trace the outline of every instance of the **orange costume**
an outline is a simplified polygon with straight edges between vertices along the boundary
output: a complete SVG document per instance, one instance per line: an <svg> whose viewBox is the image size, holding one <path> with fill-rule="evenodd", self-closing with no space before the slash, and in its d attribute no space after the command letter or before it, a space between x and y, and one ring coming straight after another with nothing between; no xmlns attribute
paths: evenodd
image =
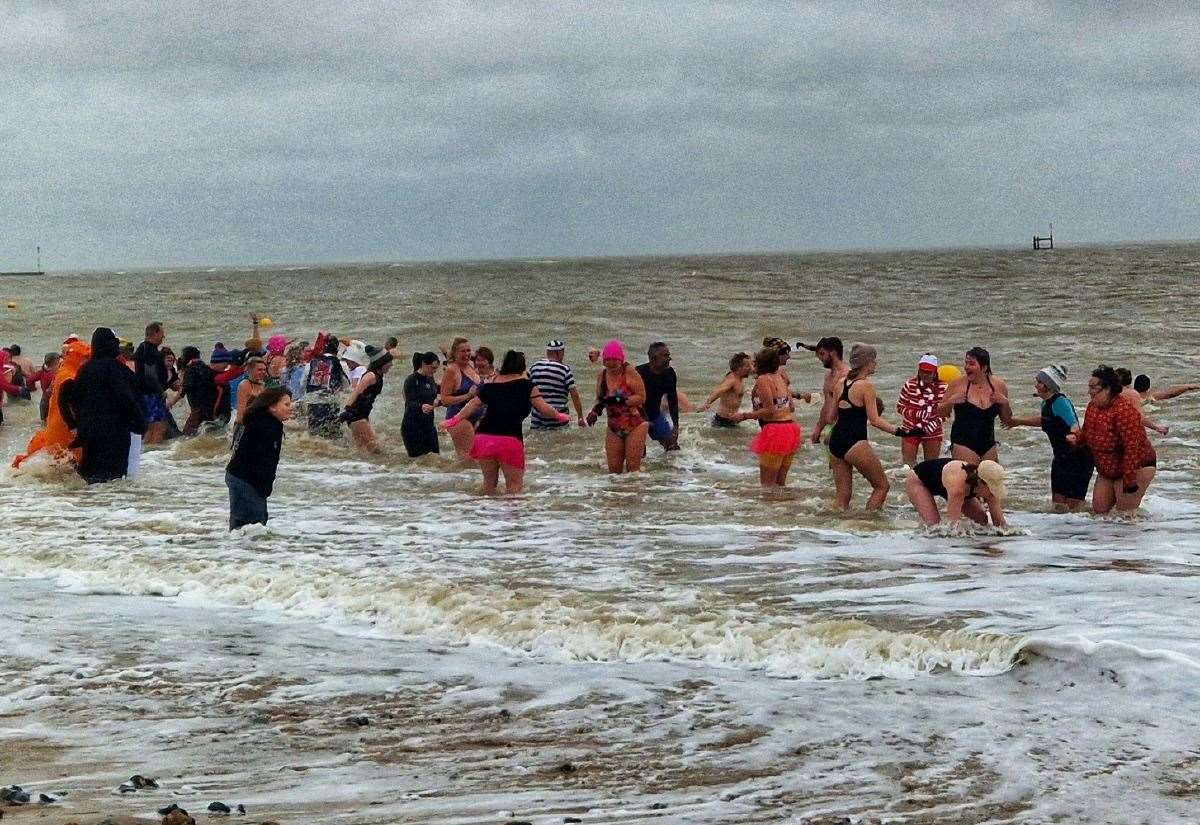
<svg viewBox="0 0 1200 825"><path fill-rule="evenodd" d="M56 459L67 456L78 463L81 450L69 448L75 438L75 432L66 426L59 410L59 396L65 384L74 379L82 366L91 356L91 347L82 341L72 340L65 345L62 361L55 376L50 398L47 419L44 427L31 438L26 453L16 456L11 465L16 468L32 455L42 450L49 450Z"/></svg>

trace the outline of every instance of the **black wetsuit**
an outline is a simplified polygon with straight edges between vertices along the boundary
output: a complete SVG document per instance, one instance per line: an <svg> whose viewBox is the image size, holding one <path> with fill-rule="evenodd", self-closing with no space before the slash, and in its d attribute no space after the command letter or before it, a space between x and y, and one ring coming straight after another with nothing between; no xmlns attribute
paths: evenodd
<svg viewBox="0 0 1200 825"><path fill-rule="evenodd" d="M65 422L77 432L75 444L83 449L78 471L88 483L107 482L126 475L131 433L144 434L146 430L145 409L141 403L138 382L133 372L116 360L119 350L118 338L109 328L98 328L92 336L92 357L83 365L74 379L64 383L59 396L59 408Z"/></svg>
<svg viewBox="0 0 1200 825"><path fill-rule="evenodd" d="M401 427L401 434L408 455L415 458L426 454L440 452L438 437L433 413L424 413L421 408L424 404L432 405L436 399L439 391L438 384L433 378L414 372L407 377L404 384L405 410Z"/></svg>
<svg viewBox="0 0 1200 825"><path fill-rule="evenodd" d="M669 366L660 373L654 373L647 362L636 367L637 371L641 377L645 386L646 400L643 409L646 420L653 422L662 414L661 404L664 395L667 399L669 416L674 426L678 426L679 416L679 407L677 387L677 376L675 370Z"/></svg>
<svg viewBox="0 0 1200 825"><path fill-rule="evenodd" d="M838 415L831 433L828 447L831 454L838 459L844 459L848 451L856 444L867 439L867 411L865 406L856 406L849 399L850 388L858 379L852 380L846 379L843 383L843 390L838 403ZM849 407L841 407L843 401Z"/></svg>
<svg viewBox="0 0 1200 825"><path fill-rule="evenodd" d="M951 444L962 446L973 451L982 459L986 453L996 445L994 424L1001 411L1000 404L994 403L985 409L972 404L969 399L954 405L954 418L950 438Z"/></svg>
<svg viewBox="0 0 1200 825"><path fill-rule="evenodd" d="M1049 439L1054 455L1051 466L1051 492L1069 499L1082 500L1086 498L1094 467L1092 455L1086 446L1077 448L1071 445L1065 437L1071 432L1071 424L1055 413L1053 409L1057 400L1064 397L1060 392L1048 399L1044 400L1041 409L1041 428Z"/></svg>

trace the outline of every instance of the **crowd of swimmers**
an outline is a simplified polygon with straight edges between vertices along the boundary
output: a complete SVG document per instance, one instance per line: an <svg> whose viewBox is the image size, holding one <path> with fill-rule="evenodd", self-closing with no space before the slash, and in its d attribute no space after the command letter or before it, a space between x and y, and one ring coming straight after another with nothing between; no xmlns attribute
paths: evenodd
<svg viewBox="0 0 1200 825"><path fill-rule="evenodd" d="M820 403L808 440L826 449L838 508L849 508L856 474L871 487L865 507L879 510L889 497L889 476L869 437L869 427L899 438L901 457L910 468L904 489L923 524L941 521L937 499L945 500L945 519L1004 526L1005 472L999 461L996 427L1041 427L1051 447L1050 497L1056 510L1079 511L1089 494L1095 513L1137 510L1156 474L1157 456L1145 430L1166 434L1168 428L1145 416L1142 405L1200 389L1199 383L1152 390L1149 377L1101 365L1088 377L1089 402L1082 420L1065 392L1067 368L1048 365L1032 377L1041 410L1022 416L1013 411L1008 383L993 373L989 351L977 346L966 351L961 369L925 353L894 404L899 421L890 421L872 379L880 362L875 347L856 342L846 357L841 339L829 336L808 347L826 372L819 394L795 389L787 368L793 348L781 338L767 338L753 356L743 351L730 357L728 373L699 406L715 428L733 429L750 420L759 426L748 447L757 455L761 486L782 488L806 436L796 418L796 400ZM320 331L309 341L261 333L269 321L252 314L250 336L240 349L217 343L206 362L197 346L183 346L178 357L164 344L166 329L159 321L146 326L144 340L136 347L107 328L97 328L89 344L72 335L36 369L16 345L0 350L0 402L39 392L44 433L57 427L70 434L61 447L88 483L109 481L131 472L142 445L218 430L229 433L232 454L226 469L231 529L265 521L287 422L296 419L315 437L338 438L346 427L357 448L370 453L381 449L370 416L400 353L396 337L376 346ZM485 492L519 493L524 485L526 420L534 432L593 426L605 417L605 461L610 473L638 472L651 439L668 451L679 450L680 414L693 408L679 385L668 344L652 342L645 362L635 367L616 338L586 352L597 369L592 404L587 409L561 340L548 341L544 357L531 364L517 349L505 352L498 363L492 350L456 337L446 349L414 353L403 387L404 413L399 433L410 457L440 452L439 428L447 434L458 459L479 466ZM189 411L181 427L172 412L182 400ZM946 421L950 423L948 454L943 456ZM742 409L750 378L750 409Z"/></svg>

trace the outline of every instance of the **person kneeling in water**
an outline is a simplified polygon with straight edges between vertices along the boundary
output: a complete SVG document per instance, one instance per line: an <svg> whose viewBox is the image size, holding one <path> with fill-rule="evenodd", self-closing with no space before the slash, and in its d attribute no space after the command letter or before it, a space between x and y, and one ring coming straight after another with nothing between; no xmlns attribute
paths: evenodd
<svg viewBox="0 0 1200 825"><path fill-rule="evenodd" d="M992 525L998 527L1006 526L1002 505L1006 495L1004 468L995 461L985 460L977 464L949 458L939 458L918 463L910 472L906 481L906 492L923 524L936 525L941 521L935 497L947 500L946 519L957 526L963 514L980 525L988 525L989 512Z"/></svg>
<svg viewBox="0 0 1200 825"><path fill-rule="evenodd" d="M266 524L268 519L267 500L272 492L283 439L283 423L292 416L292 397L287 387L264 389L248 405L243 422L244 427L226 471L225 479L230 499L230 531L252 523Z"/></svg>

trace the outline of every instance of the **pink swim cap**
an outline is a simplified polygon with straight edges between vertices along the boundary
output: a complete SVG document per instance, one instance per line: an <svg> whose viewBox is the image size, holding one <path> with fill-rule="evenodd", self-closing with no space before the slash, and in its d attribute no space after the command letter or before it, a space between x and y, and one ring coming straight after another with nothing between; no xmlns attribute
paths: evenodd
<svg viewBox="0 0 1200 825"><path fill-rule="evenodd" d="M287 336L280 334L272 336L269 340L267 346L268 352L272 355L283 355L289 342Z"/></svg>
<svg viewBox="0 0 1200 825"><path fill-rule="evenodd" d="M605 344L602 350L601 356L603 360L614 359L624 362L626 358L625 350L623 345L618 339L612 339Z"/></svg>

